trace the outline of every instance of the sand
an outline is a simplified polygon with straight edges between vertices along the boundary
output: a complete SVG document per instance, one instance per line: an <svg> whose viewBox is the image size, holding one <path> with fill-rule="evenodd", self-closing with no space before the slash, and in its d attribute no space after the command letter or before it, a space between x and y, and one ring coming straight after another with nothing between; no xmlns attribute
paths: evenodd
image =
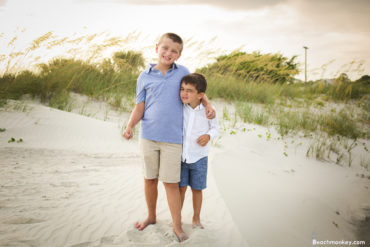
<svg viewBox="0 0 370 247"><path fill-rule="evenodd" d="M191 193L187 194L183 211L183 228L190 236L189 240L181 244L177 242L170 226L171 220L163 187L160 183L157 210L158 223L147 227L142 233L134 229L134 223L146 217L146 207L143 192L143 179L137 138L128 142L121 137L122 126L130 114L86 107L68 112L52 109L34 101L19 102L13 101L0 110L0 127L7 130L0 133L0 246L217 246L312 246L312 239L323 240L360 240L356 235L370 205L370 172L359 166L341 166L325 161L319 161L305 156L308 140L296 138L277 139L278 134L268 128L240 123L236 125L228 122L221 122L222 131L220 137L212 143L209 162L208 187L204 192L202 219L205 229L191 229ZM8 142L12 137L16 140L22 138L23 142ZM221 112L227 102L216 107ZM271 133L271 138L266 138L266 132ZM76 113L84 113L87 117Z"/></svg>
<svg viewBox="0 0 370 247"><path fill-rule="evenodd" d="M331 163L305 158L304 149L292 146L285 149L283 141L268 140L258 137L266 132L265 128L254 126L255 131L247 133L238 133L234 136L226 136L219 142L223 147L213 159L213 168L218 187L232 215L242 234L251 246L312 246L312 240L364 240L357 237L358 227L357 221L363 220L366 216L365 210L370 204L370 184L369 173L360 168L339 166ZM289 144L292 140L286 140Z"/></svg>
<svg viewBox="0 0 370 247"><path fill-rule="evenodd" d="M144 196L142 171L137 139L130 141L124 140L121 136L121 127L118 122L102 120L50 108L37 103L28 102L22 107L8 107L20 102L10 102L5 111L0 111L1 128L7 129L0 134L0 246L108 246L179 246L170 226L171 220L163 186L160 183L157 210L158 224L149 226L141 233L134 228L134 223L146 217L146 206ZM190 193L187 195L183 212L183 228L191 237L180 246L248 246L234 222L228 209L215 184L213 177L209 175L208 188L204 194L203 223L206 229L191 229L192 210ZM7 143L13 137L24 142Z"/></svg>

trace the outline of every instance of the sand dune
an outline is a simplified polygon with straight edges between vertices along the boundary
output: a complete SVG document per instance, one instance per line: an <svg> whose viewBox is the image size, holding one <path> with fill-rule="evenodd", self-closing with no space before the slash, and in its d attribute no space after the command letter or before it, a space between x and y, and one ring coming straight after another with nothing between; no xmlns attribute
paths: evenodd
<svg viewBox="0 0 370 247"><path fill-rule="evenodd" d="M258 126L249 126L253 131L240 132L235 135L225 135L218 143L223 147L218 149L213 161L213 169L218 187L242 234L251 246L303 246L312 246L313 239L324 241L329 240L335 241L346 240L350 241L361 240L358 235L357 222L366 218L365 209L370 207L370 173L359 166L349 167L336 165L332 163L305 158L306 147L304 147L306 140L298 138L285 138L283 142L273 137L278 136L273 130L269 130L272 137L268 140L262 136L266 136L266 128ZM300 141L304 145L297 145Z"/></svg>
<svg viewBox="0 0 370 247"><path fill-rule="evenodd" d="M171 220L163 187L159 186L160 191L157 205L158 223L140 232L133 228L135 222L145 217L146 209L143 192L143 180L137 140L128 142L122 139L120 134L121 128L117 123L95 119L46 107L36 103L27 103L27 111L9 110L0 112L1 128L7 128L0 135L0 246L115 246L179 246L170 226ZM191 197L187 196L183 213L184 228L191 238L180 246L247 246L246 241L240 233L218 190L212 175L209 175L209 188L205 191L203 220L206 230L191 229ZM17 140L21 138L23 142L7 143L12 136Z"/></svg>
<svg viewBox="0 0 370 247"><path fill-rule="evenodd" d="M134 223L146 216L141 165L137 139L126 141L121 136L122 123L128 118L128 113L116 114L111 118L105 114L96 114L92 117L56 110L34 102L27 102L21 107L15 107L19 102L12 101L0 111L0 127L7 130L0 133L0 246L66 246L81 247L104 246L227 246L312 246L312 240L359 240L359 222L365 219L366 209L370 207L370 172L359 165L341 166L305 157L308 143L304 138L277 138L278 134L271 129L242 123L220 123L223 130L220 137L213 144L209 164L208 187L205 191L202 218L205 230L191 229L191 193L187 194L183 212L183 228L190 236L189 240L181 244L177 242L170 226L171 220L163 186L159 185L159 195L157 208L158 223L140 232L133 228ZM362 150L358 147L354 151L354 159L358 158L357 150ZM368 140L360 140L370 146ZM223 102L217 109L225 107ZM7 143L13 137L15 142Z"/></svg>

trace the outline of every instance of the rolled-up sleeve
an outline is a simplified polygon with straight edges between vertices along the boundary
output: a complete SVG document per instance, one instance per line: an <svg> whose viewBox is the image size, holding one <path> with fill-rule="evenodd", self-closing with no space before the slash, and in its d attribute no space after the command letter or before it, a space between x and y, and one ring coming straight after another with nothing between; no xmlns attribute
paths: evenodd
<svg viewBox="0 0 370 247"><path fill-rule="evenodd" d="M218 136L220 128L218 124L217 118L216 117L213 119L209 120L210 129L209 130L207 134L211 135L210 136L211 141L212 140L216 137Z"/></svg>

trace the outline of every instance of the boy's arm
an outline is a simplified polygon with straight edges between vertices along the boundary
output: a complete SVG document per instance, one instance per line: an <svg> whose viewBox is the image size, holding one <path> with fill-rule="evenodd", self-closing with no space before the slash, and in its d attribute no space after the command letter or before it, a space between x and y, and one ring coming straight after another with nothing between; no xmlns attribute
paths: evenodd
<svg viewBox="0 0 370 247"><path fill-rule="evenodd" d="M202 104L205 106L206 110L206 115L208 119L214 119L216 115L216 111L215 110L212 106L207 96L205 94L202 99Z"/></svg>
<svg viewBox="0 0 370 247"><path fill-rule="evenodd" d="M209 134L211 140L218 136L220 129L217 119L218 118L214 118L214 119L209 120L210 126L210 128L207 134Z"/></svg>
<svg viewBox="0 0 370 247"><path fill-rule="evenodd" d="M123 134L123 137L129 140L130 139L133 137L133 129L136 124L141 120L144 114L145 106L145 101L143 101L137 104L136 104L132 112L128 123L126 129Z"/></svg>
<svg viewBox="0 0 370 247"><path fill-rule="evenodd" d="M218 135L220 127L219 128L218 122L216 118L209 120L210 127L209 131L205 134L201 136L197 139L197 143L202 146L208 145L207 144L208 142L213 139Z"/></svg>

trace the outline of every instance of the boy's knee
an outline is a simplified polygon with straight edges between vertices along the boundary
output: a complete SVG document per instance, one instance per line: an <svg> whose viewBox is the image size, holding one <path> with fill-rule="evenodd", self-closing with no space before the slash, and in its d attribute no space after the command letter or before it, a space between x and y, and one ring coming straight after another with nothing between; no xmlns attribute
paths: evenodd
<svg viewBox="0 0 370 247"><path fill-rule="evenodd" d="M171 183L163 182L164 186L167 188L175 188L179 189L179 187L178 183Z"/></svg>
<svg viewBox="0 0 370 247"><path fill-rule="evenodd" d="M197 190L192 188L192 192L195 193L202 193L202 190Z"/></svg>
<svg viewBox="0 0 370 247"><path fill-rule="evenodd" d="M153 185L151 186L156 186L158 183L158 179L143 179L145 180L145 184L149 185L149 186Z"/></svg>

